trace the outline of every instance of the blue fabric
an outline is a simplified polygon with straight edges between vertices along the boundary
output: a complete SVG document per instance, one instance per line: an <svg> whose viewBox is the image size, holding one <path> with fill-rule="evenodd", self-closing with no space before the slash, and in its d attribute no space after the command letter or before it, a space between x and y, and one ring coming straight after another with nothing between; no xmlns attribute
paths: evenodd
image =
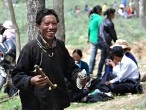
<svg viewBox="0 0 146 110"><path fill-rule="evenodd" d="M105 80L108 74L112 73L113 69L113 67L111 66L107 66L105 69L105 73L103 75L102 80ZM137 62L135 58L130 52L126 52L125 55L129 58L133 60L136 64L138 66Z"/></svg>
<svg viewBox="0 0 146 110"><path fill-rule="evenodd" d="M90 79L89 68L88 64L85 62L81 60L80 59L80 63L78 64L77 64L81 70L85 69L87 73L87 79L89 80Z"/></svg>
<svg viewBox="0 0 146 110"><path fill-rule="evenodd" d="M92 74L95 64L96 59L95 61L95 59L97 54L98 48L98 44L92 44L92 48L91 53L89 64L89 73Z"/></svg>
<svg viewBox="0 0 146 110"><path fill-rule="evenodd" d="M130 52L126 52L125 55L129 58L133 60L136 64L137 66L138 64L135 58Z"/></svg>
<svg viewBox="0 0 146 110"><path fill-rule="evenodd" d="M122 4L124 4L125 8L127 4L127 0L122 0Z"/></svg>

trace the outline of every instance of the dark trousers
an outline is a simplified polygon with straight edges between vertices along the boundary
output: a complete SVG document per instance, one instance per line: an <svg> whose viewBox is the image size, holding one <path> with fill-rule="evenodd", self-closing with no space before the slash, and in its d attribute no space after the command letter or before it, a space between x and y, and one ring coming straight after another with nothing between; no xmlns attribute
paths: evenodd
<svg viewBox="0 0 146 110"><path fill-rule="evenodd" d="M96 79L93 81L92 82L91 87L89 89L93 90L98 89L103 92L111 92L116 94L121 93L119 94L130 93L143 93L143 88L141 84L140 85L140 81L139 79L135 80L137 79L127 79L121 82L114 83L110 85L106 86L108 85L105 85L105 82L110 80L114 78L115 77L111 74L113 73L109 73L105 78L106 79Z"/></svg>
<svg viewBox="0 0 146 110"><path fill-rule="evenodd" d="M102 72L105 62L106 58L108 58L110 56L109 49L110 51L110 47L108 45L110 44L107 44L107 45L102 42L99 42L99 48L101 49L101 53L100 60L98 66L97 78L99 76L101 76ZM106 71L106 66L108 65L105 65L105 69Z"/></svg>
<svg viewBox="0 0 146 110"><path fill-rule="evenodd" d="M119 82L112 84L109 86L108 86L111 92L114 93L118 93L122 94L127 93L141 93L142 91L142 86L140 85L140 81L138 80L132 79L128 79L122 82Z"/></svg>

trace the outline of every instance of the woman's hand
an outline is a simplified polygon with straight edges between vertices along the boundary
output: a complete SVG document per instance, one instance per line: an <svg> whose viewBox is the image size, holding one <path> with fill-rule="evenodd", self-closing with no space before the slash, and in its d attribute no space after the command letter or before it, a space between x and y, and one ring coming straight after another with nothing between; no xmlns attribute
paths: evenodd
<svg viewBox="0 0 146 110"><path fill-rule="evenodd" d="M111 84L108 80L107 82L106 80L105 85L110 85Z"/></svg>

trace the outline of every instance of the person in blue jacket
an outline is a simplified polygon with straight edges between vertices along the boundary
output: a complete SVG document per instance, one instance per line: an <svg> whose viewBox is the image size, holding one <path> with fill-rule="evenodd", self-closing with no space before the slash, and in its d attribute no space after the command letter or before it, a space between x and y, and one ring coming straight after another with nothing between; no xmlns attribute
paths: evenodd
<svg viewBox="0 0 146 110"><path fill-rule="evenodd" d="M83 56L82 51L79 49L75 49L72 54L73 59L74 59L76 64L82 71L84 68L87 74L87 80L91 79L90 78L89 70L89 66L88 65L85 61L81 60Z"/></svg>

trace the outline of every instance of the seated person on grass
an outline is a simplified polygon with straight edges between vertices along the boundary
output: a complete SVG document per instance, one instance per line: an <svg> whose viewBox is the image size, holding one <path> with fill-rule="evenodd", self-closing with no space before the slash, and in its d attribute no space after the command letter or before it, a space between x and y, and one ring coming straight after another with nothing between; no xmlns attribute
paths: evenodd
<svg viewBox="0 0 146 110"><path fill-rule="evenodd" d="M132 53L131 52L131 48L126 40L122 39L117 39L119 40L115 40L117 41L110 47L111 49L115 46L121 46L123 50L125 55L129 58L133 60L136 64L138 66L137 60L136 59ZM108 76L107 78L108 74L111 74L113 69L114 68L110 65L105 66L107 67L105 70L105 71L102 78L102 82L104 82L108 80Z"/></svg>
<svg viewBox="0 0 146 110"><path fill-rule="evenodd" d="M109 88L109 92L116 93L124 94L125 93L142 93L142 88L140 84L140 76L139 78L140 74L139 69L135 62L129 58L125 55L124 56L124 52L121 46L114 46L111 51L111 53L113 60L108 60L110 61L106 62L107 64L112 66L113 68L113 73L112 71L113 77L111 80L105 82L105 85Z"/></svg>
<svg viewBox="0 0 146 110"><path fill-rule="evenodd" d="M89 72L89 68L88 64L84 61L82 59L83 55L81 49L75 49L72 54L72 56L76 64L82 71L84 68L87 74L87 79L89 82L90 77Z"/></svg>

